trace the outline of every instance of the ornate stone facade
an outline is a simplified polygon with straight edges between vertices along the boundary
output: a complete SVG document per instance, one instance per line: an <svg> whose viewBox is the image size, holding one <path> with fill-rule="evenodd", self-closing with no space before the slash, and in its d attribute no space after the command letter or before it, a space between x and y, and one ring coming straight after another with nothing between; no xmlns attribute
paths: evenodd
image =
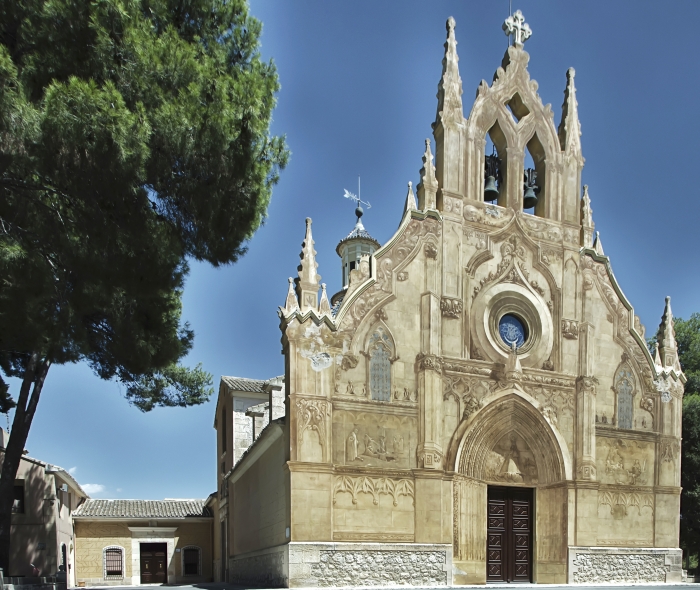
<svg viewBox="0 0 700 590"><path fill-rule="evenodd" d="M454 20L449 18L434 130L434 157L430 140L425 143L416 200L410 184L396 233L379 248L360 223L338 248L345 265L354 240L368 249L351 262L348 284L325 305L308 221L295 289L292 281L279 313L285 368L285 423L268 427L227 478L241 497L279 471L285 504L273 518L260 506L257 520L249 518L247 504L232 505L258 533L240 532L233 556L289 543L287 584L319 586L411 583L423 585L482 583L506 576L487 526L500 526L489 511L495 488L526 488L521 497L535 500L522 509L535 531L520 537L524 550L517 581L547 582L661 580L661 569L675 577L678 537L680 416L684 377L678 364L671 309L667 301L658 335L659 349L655 360L647 350L643 327L616 280L595 229L588 187L581 188L583 164L574 69L567 70L561 120L556 127L551 106L543 104L527 68L529 57L522 46L531 33L518 12L503 29L515 37L490 85L482 81L468 116L464 117ZM294 565L294 543L323 546L300 565ZM568 561L567 548L577 548L575 562ZM528 151L536 168L524 168Z"/></svg>

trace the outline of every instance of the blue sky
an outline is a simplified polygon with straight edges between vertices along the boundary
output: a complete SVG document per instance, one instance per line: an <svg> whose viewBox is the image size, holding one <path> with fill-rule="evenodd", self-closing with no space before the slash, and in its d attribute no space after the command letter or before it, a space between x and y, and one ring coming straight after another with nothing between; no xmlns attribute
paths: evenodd
<svg viewBox="0 0 700 590"><path fill-rule="evenodd" d="M251 12L263 21L262 54L276 62L282 87L274 115L273 133L286 134L292 157L274 192L267 221L250 242L248 254L235 266L218 269L193 264L185 293L184 317L196 331L196 343L187 363L200 363L218 379L221 374L265 378L284 372L276 308L284 302L288 276L295 276L306 216L312 217L320 272L330 294L340 289L341 267L334 247L354 226L353 204L342 198L344 188L356 190L358 174L362 176L362 197L373 205L364 216L365 227L383 244L393 233L399 222L408 180L417 184L424 139L432 133L447 16L455 17L466 116L481 78L490 82L508 44L500 26L508 12L508 1L460 2L359 1L343 2L252 0ZM696 179L700 153L697 103L700 92L697 39L692 23L700 22L700 2L605 1L567 2L524 0L512 5L522 10L534 33L524 47L531 54L530 71L544 103L551 103L558 125L568 67L575 66L585 165L582 180L589 185L595 221L616 276L650 334L657 329L666 295L671 295L675 314L685 317L700 309L700 276L698 272L700 201ZM30 455L63 466L89 487L93 497L124 498L204 497L215 490L214 402L190 409L159 409L145 415L127 404L118 385L101 381L84 365L51 368L27 445Z"/></svg>

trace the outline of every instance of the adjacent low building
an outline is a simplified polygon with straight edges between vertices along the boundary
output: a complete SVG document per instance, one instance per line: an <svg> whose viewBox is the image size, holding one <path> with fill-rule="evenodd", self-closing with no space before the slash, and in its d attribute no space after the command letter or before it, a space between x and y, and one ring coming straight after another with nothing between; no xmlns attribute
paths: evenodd
<svg viewBox="0 0 700 590"><path fill-rule="evenodd" d="M55 576L59 571L66 571L69 586L74 582L75 545L72 516L73 512L89 497L74 478L62 468L28 456L23 455L14 483L14 501L12 511L11 548L9 571L3 573L9 578L27 578L33 575L33 564L43 577ZM9 435L0 428L0 465L4 458L4 451Z"/></svg>
<svg viewBox="0 0 700 590"><path fill-rule="evenodd" d="M76 542L76 561L75 580L79 586L199 583L212 581L213 507L214 497L206 499L126 500L87 500L73 514Z"/></svg>

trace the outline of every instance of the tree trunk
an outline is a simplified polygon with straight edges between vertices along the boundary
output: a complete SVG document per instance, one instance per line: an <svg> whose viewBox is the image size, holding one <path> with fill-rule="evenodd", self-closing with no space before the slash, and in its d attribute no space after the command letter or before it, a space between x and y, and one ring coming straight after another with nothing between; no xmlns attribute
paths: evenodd
<svg viewBox="0 0 700 590"><path fill-rule="evenodd" d="M14 483L23 453L24 448L46 376L50 366L50 362L47 358L42 359L38 353L31 353L23 377L10 435L3 459L0 475L0 568L4 569L5 575L23 575L29 573L24 571L16 572L9 570L10 554L12 509L14 494Z"/></svg>

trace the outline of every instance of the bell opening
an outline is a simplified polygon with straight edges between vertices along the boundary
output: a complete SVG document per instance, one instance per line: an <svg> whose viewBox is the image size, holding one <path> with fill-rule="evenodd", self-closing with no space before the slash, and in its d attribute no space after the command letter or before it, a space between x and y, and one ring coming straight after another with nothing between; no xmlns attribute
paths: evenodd
<svg viewBox="0 0 700 590"><path fill-rule="evenodd" d="M483 197L485 202L496 202L497 206L507 207L506 198L507 176L508 172L506 163L507 143L505 136L497 119L484 136L484 156ZM490 176L493 177L493 182L488 181Z"/></svg>
<svg viewBox="0 0 700 590"><path fill-rule="evenodd" d="M527 214L531 214L540 217L547 217L546 206L545 183L546 177L546 155L543 146L535 132L528 142L527 141L524 157L523 200L523 211Z"/></svg>
<svg viewBox="0 0 700 590"><path fill-rule="evenodd" d="M524 175L524 186L523 209L526 210L535 208L538 202L537 192L539 192L539 186L537 186L537 171L533 168L526 168Z"/></svg>

